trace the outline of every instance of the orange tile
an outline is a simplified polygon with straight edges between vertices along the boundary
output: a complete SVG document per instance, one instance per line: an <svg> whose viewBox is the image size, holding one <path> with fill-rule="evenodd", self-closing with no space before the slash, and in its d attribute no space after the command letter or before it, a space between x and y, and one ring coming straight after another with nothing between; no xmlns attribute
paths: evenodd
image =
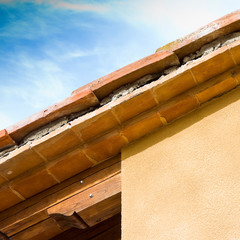
<svg viewBox="0 0 240 240"><path fill-rule="evenodd" d="M151 112L146 114L145 114L127 122L121 127L123 127L122 134L127 138L129 142L131 142L142 137L143 136L163 126L163 125L158 114L159 113Z"/></svg>
<svg viewBox="0 0 240 240"><path fill-rule="evenodd" d="M153 83L153 91L155 95L155 96L159 103L162 103L188 90L189 89L193 88L196 84L190 71L183 71L183 73L180 69L175 72L172 73L167 76L160 79Z"/></svg>
<svg viewBox="0 0 240 240"><path fill-rule="evenodd" d="M214 97L215 97L236 87L237 84L235 80L230 76L227 77L227 78L216 84L196 94L197 97L200 103L201 104L205 102L206 102Z"/></svg>
<svg viewBox="0 0 240 240"><path fill-rule="evenodd" d="M159 72L168 67L175 65L179 65L179 61L176 55L169 51L165 51L159 52L146 57L128 65L97 80L91 83L90 84L93 91L99 99L102 99L118 88L128 83L133 82L142 77L148 74Z"/></svg>
<svg viewBox="0 0 240 240"><path fill-rule="evenodd" d="M15 141L11 138L5 129L4 129L0 131L0 149L2 149L15 145Z"/></svg>
<svg viewBox="0 0 240 240"><path fill-rule="evenodd" d="M43 161L31 148L30 150L30 146L27 144L15 150L8 155L0 159L0 170L2 175L8 179L12 179L26 171L42 163Z"/></svg>
<svg viewBox="0 0 240 240"><path fill-rule="evenodd" d="M172 42L158 49L157 50L157 51L168 50L175 52L179 58L180 59L201 48L201 46L210 42L221 36L227 35L228 34L232 32L238 31L240 30L239 25L240 27L240 20L239 18L240 10L236 10L238 11L233 12L222 17L206 25L194 32L186 36L185 37Z"/></svg>
<svg viewBox="0 0 240 240"><path fill-rule="evenodd" d="M117 117L122 123L127 120L139 114L156 106L158 104L157 103L148 87L149 86L145 86L140 89L126 96L120 98L115 102L112 103L112 108L114 113Z"/></svg>
<svg viewBox="0 0 240 240"><path fill-rule="evenodd" d="M0 211L2 211L14 205L15 205L20 202L23 201L23 200L14 193L12 191L9 187L5 186L1 188L0 189Z"/></svg>
<svg viewBox="0 0 240 240"><path fill-rule="evenodd" d="M64 126L54 131L38 140L36 140L31 144L32 148L38 152L45 158L49 160L56 158L57 156L82 143L82 142L72 130L68 128L70 126Z"/></svg>
<svg viewBox="0 0 240 240"><path fill-rule="evenodd" d="M230 44L229 45L228 47L234 59L237 64L240 64L240 40L238 40Z"/></svg>
<svg viewBox="0 0 240 240"><path fill-rule="evenodd" d="M107 106L105 106L98 109L91 113L87 114L84 116L78 119L74 120L71 124L72 125L71 129L78 134L79 134L84 141L87 141L95 137L104 133L110 129L119 125L118 121L117 120Z"/></svg>
<svg viewBox="0 0 240 240"><path fill-rule="evenodd" d="M206 56L201 58L194 63L192 64L194 65L191 69L191 70L195 77L198 82L201 83L217 75L222 73L235 66L235 64L233 60L230 52L226 46L223 47L211 53Z"/></svg>
<svg viewBox="0 0 240 240"><path fill-rule="evenodd" d="M199 104L197 98L193 96L185 96L184 98L177 100L174 101L165 106L161 107L159 111L160 115L165 118L168 123L169 123L181 116L193 110L199 106Z"/></svg>
<svg viewBox="0 0 240 240"><path fill-rule="evenodd" d="M44 110L39 112L20 122L14 125L7 128L9 134L16 142L20 142L26 135L32 131L53 121L60 118L60 117L68 115L72 113L80 111L99 104L99 102L95 95L89 87L83 87L80 91L73 95L51 106Z"/></svg>
<svg viewBox="0 0 240 240"><path fill-rule="evenodd" d="M4 177L0 175L0 185L1 185L7 181Z"/></svg>
<svg viewBox="0 0 240 240"><path fill-rule="evenodd" d="M47 170L43 168L39 169L37 169L31 172L29 172L20 178L16 179L11 182L11 187L19 193L26 198L28 198L52 186L56 184L57 184L57 182L52 176L48 174Z"/></svg>
<svg viewBox="0 0 240 240"><path fill-rule="evenodd" d="M93 164L85 155L80 149L78 149L60 158L55 160L55 161L50 163L47 167L52 174L59 180L62 181L73 176L74 175L85 170L93 165Z"/></svg>
<svg viewBox="0 0 240 240"><path fill-rule="evenodd" d="M237 83L238 84L240 84L240 66L238 66L238 67L232 70L231 71L232 76L233 76Z"/></svg>
<svg viewBox="0 0 240 240"><path fill-rule="evenodd" d="M126 145L126 140L120 135L118 131L114 131L110 133L98 139L97 139L93 142L86 145L84 150L87 155L92 159L99 162L105 160L118 154L123 146Z"/></svg>

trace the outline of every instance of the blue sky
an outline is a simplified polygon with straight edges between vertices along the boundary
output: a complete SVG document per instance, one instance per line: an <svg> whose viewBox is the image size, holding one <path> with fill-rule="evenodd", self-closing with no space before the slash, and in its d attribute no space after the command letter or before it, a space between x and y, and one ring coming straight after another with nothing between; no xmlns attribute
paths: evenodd
<svg viewBox="0 0 240 240"><path fill-rule="evenodd" d="M199 1L193 0L111 0L97 1L91 0L87 1L47 0L0 0L0 129L5 128L55 103L70 95L72 91L79 87L143 57L152 54L158 47L194 31L200 27L218 18L239 8L239 0L203 0Z"/></svg>

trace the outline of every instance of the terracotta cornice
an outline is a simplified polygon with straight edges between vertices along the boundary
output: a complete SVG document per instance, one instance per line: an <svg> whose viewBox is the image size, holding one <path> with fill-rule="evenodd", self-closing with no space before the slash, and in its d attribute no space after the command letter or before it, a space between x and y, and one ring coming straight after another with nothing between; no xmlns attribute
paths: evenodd
<svg viewBox="0 0 240 240"><path fill-rule="evenodd" d="M4 134L19 142L25 135L39 127L66 115L83 110L90 107L98 106L96 109L72 120L39 138L29 140L14 150L7 153L0 160L0 185L0 198L3 199L0 204L0 210L5 209L50 187L88 168L117 155L125 145L170 123L196 109L210 100L237 87L240 83L240 40L235 41L184 65L180 65L175 50L159 52L140 60L89 84L75 91L72 96L57 104L7 129ZM152 74L174 65L178 67L170 73L142 86L102 106L99 105L100 101L114 90L132 82L148 74ZM232 32L236 30L235 24L239 27L239 11L222 19L230 19L229 25ZM198 48L204 41L196 40ZM183 49L186 44L178 48ZM227 32L221 31L221 35ZM228 29L226 23L224 28ZM220 32L216 30L219 37ZM220 18L219 22L224 22ZM211 34L215 35L213 30Z"/></svg>

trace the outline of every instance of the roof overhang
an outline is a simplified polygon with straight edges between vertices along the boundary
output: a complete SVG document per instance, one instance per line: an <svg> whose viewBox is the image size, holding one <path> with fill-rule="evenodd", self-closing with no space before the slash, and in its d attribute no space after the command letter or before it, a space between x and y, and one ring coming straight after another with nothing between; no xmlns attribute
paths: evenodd
<svg viewBox="0 0 240 240"><path fill-rule="evenodd" d="M72 226L83 228L87 226L92 226L98 222L118 213L120 204L120 168L119 163L115 163L118 168L112 176L109 171L96 176L94 171L107 163L112 163L124 146L170 123L196 109L211 100L239 86L240 82L240 40L238 36L240 29L240 12L239 10L210 24L196 32L182 39L161 48L155 53L93 82L73 92L70 97L23 121L0 132L0 145L2 149L0 163L0 211L0 231L7 234L15 239L20 239L31 230L32 234L36 234L35 226L42 224L43 228L52 230L55 235ZM94 179L86 189L79 183L85 174L93 172L89 177ZM108 193L101 195L101 189L109 189ZM214 41L219 41L216 47L211 47ZM113 210L110 214L108 207L112 205ZM95 212L100 208L101 212ZM94 195L99 192L99 196Z"/></svg>

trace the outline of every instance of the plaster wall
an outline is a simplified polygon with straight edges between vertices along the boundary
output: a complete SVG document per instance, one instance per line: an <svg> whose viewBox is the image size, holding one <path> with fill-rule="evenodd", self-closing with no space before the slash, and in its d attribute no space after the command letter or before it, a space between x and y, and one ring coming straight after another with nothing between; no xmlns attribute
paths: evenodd
<svg viewBox="0 0 240 240"><path fill-rule="evenodd" d="M231 240L240 239L240 89L237 89L209 103L203 107L168 126L122 149L122 240L153 240L157 239L170 240Z"/></svg>

